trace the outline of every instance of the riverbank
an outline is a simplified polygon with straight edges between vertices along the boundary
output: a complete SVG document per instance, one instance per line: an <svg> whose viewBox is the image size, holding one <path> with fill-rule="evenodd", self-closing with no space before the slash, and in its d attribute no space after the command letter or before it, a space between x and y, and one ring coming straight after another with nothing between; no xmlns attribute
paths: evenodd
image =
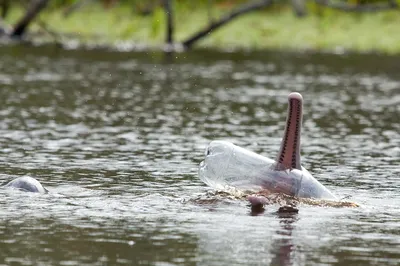
<svg viewBox="0 0 400 266"><path fill-rule="evenodd" d="M197 47L206 48L229 49L271 49L295 51L299 50L371 52L394 54L400 54L400 36L398 29L400 18L397 11L388 11L376 13L347 13L309 5L309 12L308 16L301 18L295 16L290 6L278 6L260 11L250 13L236 19L212 33L197 43ZM108 45L113 45L122 42L144 45L156 46L164 44L166 28L164 11L160 8L155 9L151 15L143 16L133 11L132 7L124 6L118 6L111 9L105 9L99 5L93 4L78 10L65 18L62 9L53 9L45 10L40 16L41 23L35 22L30 28L31 32L41 32L39 39L55 40L59 42L74 40L87 44L96 43ZM206 6L198 4L192 4L188 6L177 5L175 11L175 42L181 42L207 26L210 20L210 16ZM231 8L221 7L212 8L212 16L216 21L221 15L229 13ZM6 22L12 24L22 15L22 9L13 8Z"/></svg>

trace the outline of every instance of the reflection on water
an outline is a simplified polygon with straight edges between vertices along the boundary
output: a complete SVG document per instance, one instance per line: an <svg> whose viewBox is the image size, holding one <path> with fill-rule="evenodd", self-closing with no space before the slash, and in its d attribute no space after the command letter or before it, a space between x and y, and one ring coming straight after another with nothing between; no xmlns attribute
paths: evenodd
<svg viewBox="0 0 400 266"><path fill-rule="evenodd" d="M29 194L16 191L0 190L0 261L7 265L119 265L399 265L400 211L399 205L400 169L400 85L399 58L374 55L308 55L272 53L220 54L208 51L177 55L173 60L167 61L158 53L121 53L101 51L60 51L42 47L8 47L0 50L0 114L1 118L0 181L4 183L14 177L26 174L36 176L51 193L44 195ZM245 201L228 199L200 204L189 200L204 195L209 190L197 177L198 164L203 159L205 146L213 139L224 139L272 158L276 156L285 121L287 94L295 89L304 96L304 120L302 140L303 164L315 177L335 194L361 204L360 208L335 208L301 205L297 214L285 218L276 214L277 206L271 205L260 215L252 216Z"/></svg>
<svg viewBox="0 0 400 266"><path fill-rule="evenodd" d="M276 231L277 238L275 243L272 244L276 247L272 253L273 257L271 265L282 265L284 266L289 265L293 265L299 262L301 258L296 258L296 247L293 242L292 233L293 232L295 223L297 219L297 214L291 213L285 213L283 214L279 214L281 228Z"/></svg>

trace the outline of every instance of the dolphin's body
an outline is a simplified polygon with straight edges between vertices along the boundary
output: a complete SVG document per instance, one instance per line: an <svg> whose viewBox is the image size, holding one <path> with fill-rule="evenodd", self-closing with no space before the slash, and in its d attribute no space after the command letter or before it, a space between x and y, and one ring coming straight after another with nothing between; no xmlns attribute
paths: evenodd
<svg viewBox="0 0 400 266"><path fill-rule="evenodd" d="M43 193L47 193L47 191L41 184L38 180L29 176L24 176L16 178L5 185L4 187L9 188L17 189L23 191L30 192Z"/></svg>
<svg viewBox="0 0 400 266"><path fill-rule="evenodd" d="M264 192L273 193L283 193L287 195L306 198L318 198L335 200L337 198L333 194L312 176L306 169L301 166L300 153L300 138L302 118L302 107L303 99L301 94L295 92L288 95L288 99L289 103L288 112L284 134L279 152L275 161L239 147L231 143L224 141L212 141L206 151L206 159L200 164L199 173L200 177L205 183L214 187L217 185L227 185L239 188L264 190Z"/></svg>

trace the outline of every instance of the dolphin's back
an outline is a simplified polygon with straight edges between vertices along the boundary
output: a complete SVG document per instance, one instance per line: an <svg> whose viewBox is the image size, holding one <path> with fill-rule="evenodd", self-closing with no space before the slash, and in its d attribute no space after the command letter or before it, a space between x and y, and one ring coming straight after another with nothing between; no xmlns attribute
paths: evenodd
<svg viewBox="0 0 400 266"><path fill-rule="evenodd" d="M335 200L336 198L331 192L318 181L303 167L300 168L303 170L294 169L290 170L278 171L272 169L263 176L258 181L261 187L271 192L278 192L293 196L304 198L319 198L324 199Z"/></svg>
<svg viewBox="0 0 400 266"><path fill-rule="evenodd" d="M39 181L34 178L27 176L23 176L15 179L6 184L5 187L13 188L28 192L45 193L48 191L43 187Z"/></svg>
<svg viewBox="0 0 400 266"><path fill-rule="evenodd" d="M302 169L296 169L276 170L282 168L276 166L276 162L270 159L240 147L226 141L214 141L207 147L205 160L200 163L199 170L200 179L206 184L219 190L225 190L231 187L243 190L259 191L266 190L272 193L285 193L283 194L305 198L336 199L334 195L311 175L304 167L300 166Z"/></svg>

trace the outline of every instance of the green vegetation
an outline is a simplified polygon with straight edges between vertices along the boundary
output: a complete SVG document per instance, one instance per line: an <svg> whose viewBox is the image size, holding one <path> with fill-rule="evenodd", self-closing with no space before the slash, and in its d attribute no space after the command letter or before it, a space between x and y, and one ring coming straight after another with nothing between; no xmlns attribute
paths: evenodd
<svg viewBox="0 0 400 266"><path fill-rule="evenodd" d="M295 16L290 5L282 4L258 11L249 13L237 18L200 41L196 47L250 49L319 50L333 51L340 49L362 52L374 51L388 53L400 53L400 36L399 31L400 15L398 10L372 13L348 13L318 6L314 4L308 4L308 15L301 18ZM43 23L48 31L57 33L58 42L69 39L77 39L85 43L99 43L112 44L118 41L128 41L134 43L153 45L162 45L165 39L166 25L165 13L161 6L155 7L150 15L144 16L135 11L131 4L121 3L111 8L106 9L103 5L93 3L77 10L67 17L63 15L65 8L48 7L40 15L40 19L34 22L30 28L31 32L44 32ZM209 24L209 12L205 1L195 2L175 1L174 10L175 31L174 40L179 43ZM211 9L211 13L214 19L218 19L221 15L229 13L238 4L229 6L214 4ZM6 21L10 24L14 23L22 14L24 10L20 7L12 7Z"/></svg>

